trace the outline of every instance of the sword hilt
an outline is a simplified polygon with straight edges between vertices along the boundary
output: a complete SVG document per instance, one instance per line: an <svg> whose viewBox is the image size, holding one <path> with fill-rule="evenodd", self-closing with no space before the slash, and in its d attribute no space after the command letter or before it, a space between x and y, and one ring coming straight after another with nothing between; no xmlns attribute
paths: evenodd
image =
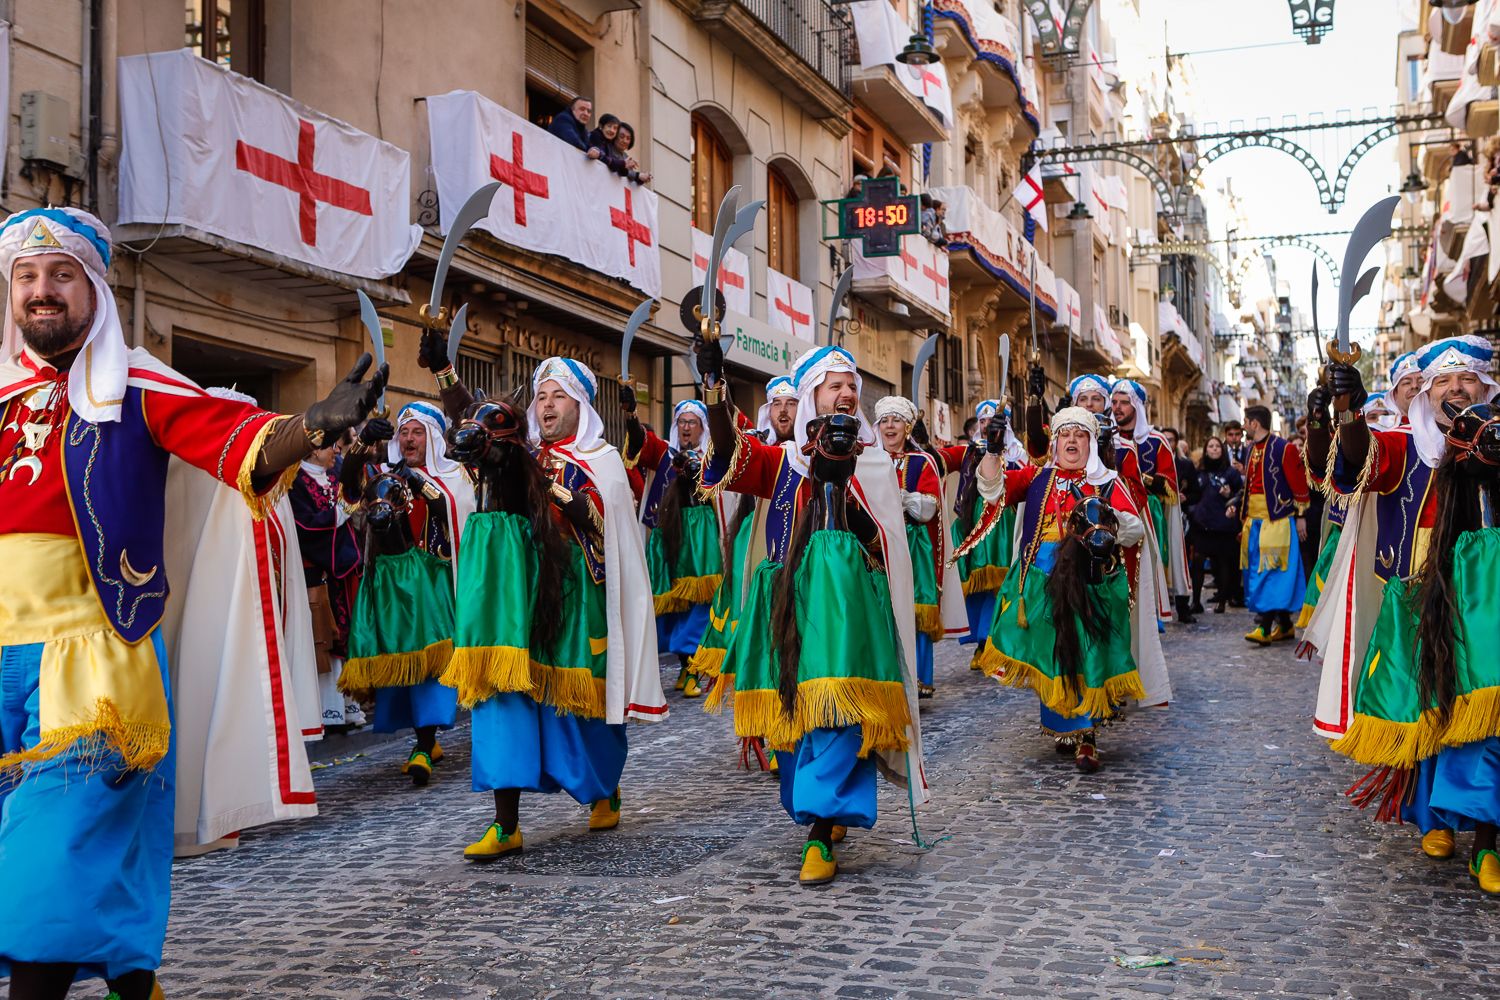
<svg viewBox="0 0 1500 1000"><path fill-rule="evenodd" d="M1335 340L1328 343L1327 353L1330 361L1348 364L1356 364L1362 354L1362 348L1357 344L1352 344L1347 352L1339 349Z"/></svg>
<svg viewBox="0 0 1500 1000"><path fill-rule="evenodd" d="M699 323L699 331L701 339L705 342L713 342L719 340L721 329L719 321L703 314L701 305L694 305L692 313Z"/></svg>
<svg viewBox="0 0 1500 1000"><path fill-rule="evenodd" d="M439 306L435 315L431 312L429 303L421 303L419 310L419 316L426 328L431 329L439 328L447 325L450 320L450 314L447 306Z"/></svg>

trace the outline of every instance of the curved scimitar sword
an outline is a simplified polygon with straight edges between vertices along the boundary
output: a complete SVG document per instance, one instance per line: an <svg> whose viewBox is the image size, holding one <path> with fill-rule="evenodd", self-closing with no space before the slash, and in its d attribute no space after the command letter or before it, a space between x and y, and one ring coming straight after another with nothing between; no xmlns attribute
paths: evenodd
<svg viewBox="0 0 1500 1000"><path fill-rule="evenodd" d="M447 344L447 356L450 362L456 364L458 359L458 350L466 330L467 320L467 303L463 303L458 309L451 324Z"/></svg>
<svg viewBox="0 0 1500 1000"><path fill-rule="evenodd" d="M738 184L731 187L722 200L717 212L714 227L713 238L703 286L701 291L700 316L707 317L714 316L714 298L713 293L716 286L718 266L725 246L725 240L735 219L740 193L742 189Z"/></svg>
<svg viewBox="0 0 1500 1000"><path fill-rule="evenodd" d="M1318 271L1318 265L1315 260L1312 266L1311 289L1311 317L1314 340L1318 353L1320 365L1324 362L1324 353L1318 321L1318 290L1319 286Z"/></svg>
<svg viewBox="0 0 1500 1000"><path fill-rule="evenodd" d="M1380 266L1373 266L1360 276L1355 285L1352 299L1350 304L1351 309L1370 293L1375 279L1380 271Z"/></svg>
<svg viewBox="0 0 1500 1000"><path fill-rule="evenodd" d="M1010 334L1002 333L998 339L998 352L1001 369L1000 388L1001 402L1003 407L1008 397L1008 382L1011 359L1011 351Z"/></svg>
<svg viewBox="0 0 1500 1000"><path fill-rule="evenodd" d="M386 363L385 346L383 333L377 311L369 296L362 290L357 290L361 319L369 337L376 370ZM376 415L384 416L387 412L385 394L383 389L377 402Z"/></svg>
<svg viewBox="0 0 1500 1000"><path fill-rule="evenodd" d="M653 298L648 298L638 305L629 317L622 336L620 355L620 382L625 383L630 382L629 365L630 351L637 332L650 316L651 310L657 301Z"/></svg>
<svg viewBox="0 0 1500 1000"><path fill-rule="evenodd" d="M922 397L921 392L922 378L926 367L936 350L940 335L934 332L926 338L918 350L914 363L910 390L912 403L918 410L922 409Z"/></svg>
<svg viewBox="0 0 1500 1000"><path fill-rule="evenodd" d="M852 265L842 273L835 287L828 315L827 334L827 344L831 347L834 343L834 325L838 317L838 313L849 293L853 281L854 271Z"/></svg>
<svg viewBox="0 0 1500 1000"><path fill-rule="evenodd" d="M1354 228L1345 252L1339 290L1339 311L1336 340L1329 348L1329 357L1335 361L1353 363L1361 355L1358 347L1351 347L1349 329L1349 316L1356 298L1357 287L1364 278L1353 279L1370 250L1391 234L1393 213L1400 200L1399 194L1378 201L1366 211Z"/></svg>
<svg viewBox="0 0 1500 1000"><path fill-rule="evenodd" d="M472 193L458 211L445 239L436 264L429 302L420 312L424 321L434 325L443 321L440 304L451 260L467 232L488 215L491 203L500 186L500 182L494 181L482 186ZM454 356L450 349L450 359Z"/></svg>

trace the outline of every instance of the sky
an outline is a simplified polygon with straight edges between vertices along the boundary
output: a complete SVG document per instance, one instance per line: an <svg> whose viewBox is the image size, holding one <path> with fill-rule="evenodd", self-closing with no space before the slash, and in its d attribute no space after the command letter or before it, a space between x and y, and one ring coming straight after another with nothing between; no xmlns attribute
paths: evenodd
<svg viewBox="0 0 1500 1000"><path fill-rule="evenodd" d="M1197 80L1196 104L1201 124L1218 123L1220 131L1255 127L1259 118L1278 126L1288 114L1305 123L1316 112L1331 120L1344 111L1356 119L1370 117L1366 108L1388 115L1396 99L1396 36L1403 26L1399 0L1344 0L1336 5L1333 30L1315 47L1294 39L1286 0L1231 3L1218 0L1163 0L1169 18L1167 39L1173 52L1190 52ZM1288 154L1268 149L1245 149L1216 160L1204 173L1205 186L1215 188L1229 178L1250 219L1247 235L1273 235L1350 229L1371 203L1398 191L1401 183L1396 158L1400 136L1374 147L1355 167L1344 208L1336 215L1328 214L1307 171ZM1275 249L1279 279L1290 282L1293 305L1308 310L1312 255L1302 248ZM1332 182L1345 153L1359 135L1346 128L1338 136L1293 136L1318 157ZM1320 276L1319 317L1322 329L1330 329L1337 315L1336 291L1326 273ZM1350 318L1353 329L1375 325L1379 285ZM1317 239L1342 265L1346 235ZM1365 331L1354 338L1370 341L1374 334ZM1202 51L1247 46L1239 51ZM1380 262L1373 251L1366 266Z"/></svg>

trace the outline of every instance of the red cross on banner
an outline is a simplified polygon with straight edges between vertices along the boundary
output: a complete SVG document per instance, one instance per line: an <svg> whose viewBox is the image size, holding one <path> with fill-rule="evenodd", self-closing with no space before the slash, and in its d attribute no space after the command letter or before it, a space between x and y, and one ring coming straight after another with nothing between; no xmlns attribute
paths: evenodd
<svg viewBox="0 0 1500 1000"><path fill-rule="evenodd" d="M811 318L810 313L800 312L796 310L791 301L790 289L788 292L787 301L783 301L779 299L774 300L774 307L779 312L788 317L792 324L792 335L797 335L798 327L810 326Z"/></svg>
<svg viewBox="0 0 1500 1000"><path fill-rule="evenodd" d="M922 267L922 274L933 282L935 300L940 300L944 291L948 285L948 281L947 277L942 275L936 268L924 265Z"/></svg>
<svg viewBox="0 0 1500 1000"><path fill-rule="evenodd" d="M624 192L624 209L610 208L611 226L621 230L626 234L629 262L631 267L636 267L636 254L635 247L637 242L648 247L652 245L651 231L645 224L634 218L632 192L627 188Z"/></svg>
<svg viewBox="0 0 1500 1000"><path fill-rule="evenodd" d="M921 81L924 100L928 95L929 84L935 86L940 92L942 89L942 79L937 75L923 68L920 72L920 80Z"/></svg>
<svg viewBox="0 0 1500 1000"><path fill-rule="evenodd" d="M550 198L548 178L543 174L525 169L523 139L520 133L512 132L512 159L507 161L494 154L490 155L490 175L513 189L513 210L516 224L523 227L527 226L526 196L530 195L545 199Z"/></svg>
<svg viewBox="0 0 1500 1000"><path fill-rule="evenodd" d="M918 262L916 257L906 249L903 241L899 256L900 260L903 265L903 277L909 281L910 276L910 270L918 266Z"/></svg>
<svg viewBox="0 0 1500 1000"><path fill-rule="evenodd" d="M243 139L236 142L236 167L261 179L293 191L299 196L299 220L301 241L308 246L317 246L317 206L319 202L366 216L373 215L369 190L317 172L314 168L315 128L312 122L300 119L296 161L292 161L263 149L248 145Z"/></svg>
<svg viewBox="0 0 1500 1000"><path fill-rule="evenodd" d="M737 289L743 289L746 284L744 276L735 274L728 270L721 261L717 284L721 289L727 286ZM708 259L702 256L695 254L693 259L695 267L706 271L708 266Z"/></svg>

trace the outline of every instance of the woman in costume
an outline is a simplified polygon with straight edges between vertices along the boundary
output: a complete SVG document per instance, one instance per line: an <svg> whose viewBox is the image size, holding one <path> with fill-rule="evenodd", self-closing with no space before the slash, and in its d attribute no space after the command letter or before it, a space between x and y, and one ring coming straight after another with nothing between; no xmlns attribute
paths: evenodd
<svg viewBox="0 0 1500 1000"><path fill-rule="evenodd" d="M934 693L934 643L942 639L944 632L940 609L940 584L945 561L941 518L937 517L942 498L942 489L930 455L910 446L909 437L918 415L913 404L903 397L889 396L878 400L874 409L877 434L884 449L895 465L902 494L908 548L912 562L915 607L918 698L931 698Z"/></svg>
<svg viewBox="0 0 1500 1000"><path fill-rule="evenodd" d="M442 754L435 734L455 723L457 703L454 690L438 682L453 652L455 575L453 569L466 521L476 504L469 474L446 454L446 417L432 404L416 402L401 409L393 437L391 423L380 419L369 421L343 466L344 499L352 504L387 512L396 496L386 499L384 480L397 479L406 485L405 508L391 522L374 523L366 509L365 566L351 621L347 658L338 685L344 693L375 691L375 732L394 732L413 727L417 741L402 769L417 787L425 786ZM389 437L386 465L374 460L374 448Z"/></svg>
<svg viewBox="0 0 1500 1000"><path fill-rule="evenodd" d="M1092 412L1069 406L1052 416L1052 458L1045 466L1006 471L998 455L989 454L979 468L980 491L988 506L976 536L998 520L1002 508L1026 502L1016 569L1002 586L981 667L1005 685L1030 687L1041 699L1042 728L1054 736L1073 739L1077 768L1087 773L1098 769L1096 726L1113 716L1124 699L1146 697L1132 648L1131 574L1125 560L1140 561L1139 545L1145 537L1141 516L1119 478L1100 464L1097 447L1098 422ZM998 450L999 436L992 422L989 438Z"/></svg>

